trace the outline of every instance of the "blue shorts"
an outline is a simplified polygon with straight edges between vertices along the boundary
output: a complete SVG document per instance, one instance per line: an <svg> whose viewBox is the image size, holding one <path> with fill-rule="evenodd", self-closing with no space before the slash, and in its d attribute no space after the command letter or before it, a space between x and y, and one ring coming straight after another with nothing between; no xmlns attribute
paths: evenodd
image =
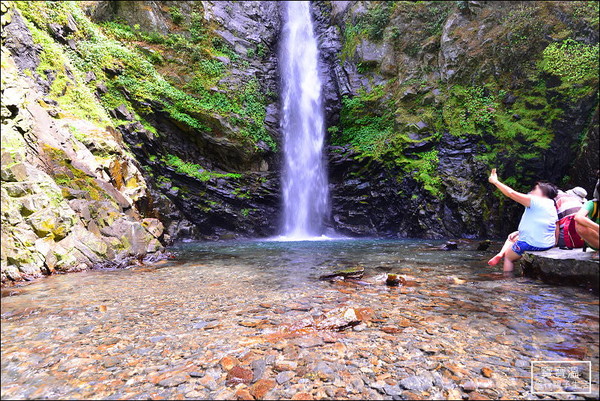
<svg viewBox="0 0 600 401"><path fill-rule="evenodd" d="M518 255L521 256L526 252L529 251L545 251L550 249L554 247L552 246L543 248L532 246L527 243L524 241L518 241L513 244L511 249Z"/></svg>

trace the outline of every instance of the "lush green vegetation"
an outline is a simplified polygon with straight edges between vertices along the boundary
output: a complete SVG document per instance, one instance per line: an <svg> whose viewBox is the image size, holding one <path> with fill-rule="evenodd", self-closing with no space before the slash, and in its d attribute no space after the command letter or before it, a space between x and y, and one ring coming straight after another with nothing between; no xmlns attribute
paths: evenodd
<svg viewBox="0 0 600 401"><path fill-rule="evenodd" d="M265 107L269 99L267 94L263 94L257 79L251 79L244 83L237 93L232 93L231 88L221 88L219 82L228 72L225 64L217 58L226 58L233 62L242 62L237 54L219 38L210 36L202 25L202 17L195 12L191 17L190 40L177 33L162 37L159 43L174 50L179 56L190 54L194 67L190 72L194 77L179 89L169 81L155 82L153 86L149 82L134 83L137 92L145 94L148 99L175 99L174 103L166 105L165 110L177 119L197 129L209 130L196 115L209 112L215 112L223 116L229 116L231 121L239 127L240 139L248 138L254 143L262 141L275 150L277 146L264 127ZM139 40L148 40L144 33L134 31L128 26L111 22L103 25L115 36L126 39L132 35ZM256 51L263 58L266 51L263 44L259 44ZM131 81L119 82L121 88L127 88ZM138 79L134 76L132 80Z"/></svg>
<svg viewBox="0 0 600 401"><path fill-rule="evenodd" d="M480 86L472 87L467 87L456 85L449 89L450 96L444 108L444 116L451 132L456 135L469 134L480 134L486 130L490 130L494 125L499 103L498 99L504 95L504 90L496 94L487 87Z"/></svg>
<svg viewBox="0 0 600 401"><path fill-rule="evenodd" d="M481 137L482 146L486 151L478 155L478 159L490 166L508 166L505 170L511 172L510 176L505 177L510 185L515 185L517 175L524 179L530 172L527 168L528 163L539 156L544 150L548 149L554 137L551 123L562 116L562 110L553 102L549 102L546 95L548 90L543 80L539 80L536 86L527 91L518 92L514 104L508 105L501 102L508 93L494 85L468 87L457 85L450 88L448 98L444 105L443 113L444 123L450 133L457 136L472 135Z"/></svg>
<svg viewBox="0 0 600 401"><path fill-rule="evenodd" d="M558 76L567 83L581 83L598 80L599 58L599 45L589 45L578 42L572 39L567 39L559 43L550 43L543 52L543 56L541 66L543 70Z"/></svg>
<svg viewBox="0 0 600 401"><path fill-rule="evenodd" d="M228 74L228 69L219 58L226 58L233 62L242 62L237 54L218 38L211 35L203 24L202 16L198 13L192 13L189 26L190 38L178 33L167 35L142 31L138 27L112 21L103 23L101 29L87 19L76 2L17 2L19 8L27 18L35 40L43 46L42 61L37 72L44 77L44 70L56 71L57 75L53 82L51 94L60 104L62 108L80 116L98 121L110 121L104 109L110 110L122 104L137 112L136 119L148 127L143 115L151 112L149 105L158 105L175 120L201 131L210 131L215 127L205 122L215 114L229 119L239 128L227 133L236 140L252 144L262 141L275 150L276 144L264 127L265 108L268 100L255 79L246 81L239 90L242 96L233 88L219 87L219 81ZM48 19L66 24L68 14L72 14L79 28L72 36L77 39L77 52L64 48L57 44L46 31ZM191 68L186 66L194 77L188 83L178 86L157 68L163 68L169 52L173 52L179 57L191 57ZM101 96L102 108L94 98L95 81L85 85L82 71L93 71L99 81L104 81L109 91ZM177 7L171 7L170 12L175 23L183 25L184 19ZM257 51L264 56L266 50L259 46ZM120 72L114 76L107 72L115 70ZM120 121L112 121L117 126ZM170 64L169 69L177 67Z"/></svg>
<svg viewBox="0 0 600 401"><path fill-rule="evenodd" d="M188 162L185 162L177 156L173 155L165 155L167 156L163 159L164 163L174 168L179 173L184 174L202 181L207 181L213 178L240 178L242 174L228 173L218 173L204 169L201 165Z"/></svg>
<svg viewBox="0 0 600 401"><path fill-rule="evenodd" d="M430 151L422 153L418 159L409 165L413 168L412 172L415 179L423 184L423 188L428 191L433 195L437 197L443 197L443 193L441 191L441 178L438 172L438 168L439 160L438 155L439 151L435 149Z"/></svg>
<svg viewBox="0 0 600 401"><path fill-rule="evenodd" d="M371 157L384 163L391 167L399 166L404 174L408 173L434 195L441 196L440 186L441 182L437 173L438 159L437 150L406 155L404 151L408 144L417 141L410 138L395 122L396 107L392 97L386 94L386 88L382 86L377 86L370 92L363 90L356 96L351 98L347 97L343 99L343 106L340 118L340 126L336 126L329 129L332 143L339 145L350 144L363 157Z"/></svg>
<svg viewBox="0 0 600 401"><path fill-rule="evenodd" d="M384 88L380 86L368 92L363 89L356 97L345 97L342 101L343 105L340 120L342 130L333 129L332 143L340 145L348 143L365 155L377 158L381 157L388 148L389 140L395 133L393 125L394 120L393 113L393 107L388 102L387 107L380 107L380 103L384 101Z"/></svg>
<svg viewBox="0 0 600 401"><path fill-rule="evenodd" d="M169 10L173 23L179 25L183 20L183 15L181 11L178 7L174 6L171 6Z"/></svg>
<svg viewBox="0 0 600 401"><path fill-rule="evenodd" d="M340 145L349 144L363 157L371 157L408 172L434 195L440 190L436 144L444 131L458 137L468 137L481 148L475 157L486 165L504 168L510 183L517 183L516 177L527 179L532 161L537 163L554 140L556 122L560 121L568 107L576 105L581 99L593 97L598 89L598 45L583 43L581 24L598 27L598 2L522 3L501 9L479 8L466 2L425 2L396 2L388 5L377 2L366 7L366 11L345 24L342 59L354 58L359 73L371 77L375 74L385 76L377 64L364 64L355 56L355 49L364 38L374 41L384 40L392 44L399 60L405 55L419 61L425 44L430 45L429 53L436 52L442 28L450 13L457 11L467 14L477 13L480 18L452 33L467 45L463 63L456 67L464 73L459 79L441 80L431 77L436 69L418 62L421 71L400 68L399 78L389 79L370 91L362 89L355 97L344 99L339 126L329 128L333 142ZM416 152L412 150L413 138L422 138L433 143L433 151ZM399 21L402 28L390 23L391 19Z"/></svg>
<svg viewBox="0 0 600 401"><path fill-rule="evenodd" d="M82 73L63 50L50 36L46 30L46 22L40 14L44 12L53 19L66 22L66 14L61 12L59 8L53 3L45 4L45 2L16 2L27 19L25 20L35 42L41 45L40 62L35 72L50 82L50 97L56 100L62 109L75 116L87 119L100 123L107 123L109 118L106 112L98 103L89 87L82 84L84 78ZM29 19L43 25L32 24ZM45 72L51 72L52 80Z"/></svg>

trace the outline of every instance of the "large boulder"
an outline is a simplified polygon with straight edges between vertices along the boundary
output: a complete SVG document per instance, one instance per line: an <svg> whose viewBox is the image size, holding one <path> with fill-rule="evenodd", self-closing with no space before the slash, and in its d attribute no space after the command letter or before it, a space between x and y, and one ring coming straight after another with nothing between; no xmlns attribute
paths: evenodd
<svg viewBox="0 0 600 401"><path fill-rule="evenodd" d="M132 26L137 24L141 29L151 32L159 32L165 34L169 32L168 22L167 17L168 13L163 10L158 2L154 1L147 1L143 2L137 1L99 1L93 11L93 17L96 21L123 20Z"/></svg>
<svg viewBox="0 0 600 401"><path fill-rule="evenodd" d="M5 46L10 52L16 65L21 71L27 69L34 70L39 63L39 55L42 50L42 46L34 43L31 34L27 28L20 14L12 9L5 13L11 17L2 16L2 29L3 51ZM3 58L5 57L3 53Z"/></svg>
<svg viewBox="0 0 600 401"><path fill-rule="evenodd" d="M582 286L593 289L597 293L599 289L600 277L600 265L597 259L592 259L593 251L583 252L579 249L569 250L563 250L556 248L542 252L527 252L523 257L521 264L523 271L526 276L537 278L549 283L561 285L573 285Z"/></svg>

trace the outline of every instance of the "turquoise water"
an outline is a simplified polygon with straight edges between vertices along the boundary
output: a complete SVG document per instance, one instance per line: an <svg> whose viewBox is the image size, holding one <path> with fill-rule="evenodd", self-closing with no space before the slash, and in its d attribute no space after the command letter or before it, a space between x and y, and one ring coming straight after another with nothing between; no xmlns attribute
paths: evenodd
<svg viewBox="0 0 600 401"><path fill-rule="evenodd" d="M483 252L459 250L455 251L442 251L436 248L443 246L444 241L407 240L354 239L310 241L250 241L211 243L203 242L179 244L171 249L180 260L190 264L200 261L208 268L224 269L245 266L250 268L259 277L283 287L303 286L317 280L319 276L341 268L359 265L365 267L365 278L383 273L392 272L399 268L416 272L423 270L429 276L433 268L439 275L467 275L476 280L487 280L503 277L496 269L489 269L486 264L491 252ZM463 247L476 247L476 242Z"/></svg>

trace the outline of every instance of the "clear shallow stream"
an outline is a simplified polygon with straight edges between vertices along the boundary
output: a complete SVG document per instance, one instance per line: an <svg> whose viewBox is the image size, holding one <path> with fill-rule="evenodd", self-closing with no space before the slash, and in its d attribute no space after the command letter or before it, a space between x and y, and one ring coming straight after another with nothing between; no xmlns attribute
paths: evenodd
<svg viewBox="0 0 600 401"><path fill-rule="evenodd" d="M529 398L530 360L591 360L595 395L598 391L598 297L578 288L556 287L522 278L506 278L496 269L485 267L492 251L442 251L430 248L442 244L422 241L343 240L335 241L293 242L254 241L218 243L184 243L173 248L176 259L125 270L86 272L52 276L27 285L2 290L2 398L236 398L236 392L253 391L252 383L226 383L228 367L219 362L228 355L253 373L253 380L269 380L267 397L288 398L303 392L315 398L383 398L420 396L437 398L468 395L468 381L487 380L485 386L474 391L489 397ZM365 310L363 324L341 331L315 330L310 322L334 308ZM356 264L366 268L362 283L319 281L318 276ZM382 283L387 272L403 274L407 285L391 289ZM491 369L491 378L482 377L481 368ZM547 380L547 388L553 389L560 384Z"/></svg>

